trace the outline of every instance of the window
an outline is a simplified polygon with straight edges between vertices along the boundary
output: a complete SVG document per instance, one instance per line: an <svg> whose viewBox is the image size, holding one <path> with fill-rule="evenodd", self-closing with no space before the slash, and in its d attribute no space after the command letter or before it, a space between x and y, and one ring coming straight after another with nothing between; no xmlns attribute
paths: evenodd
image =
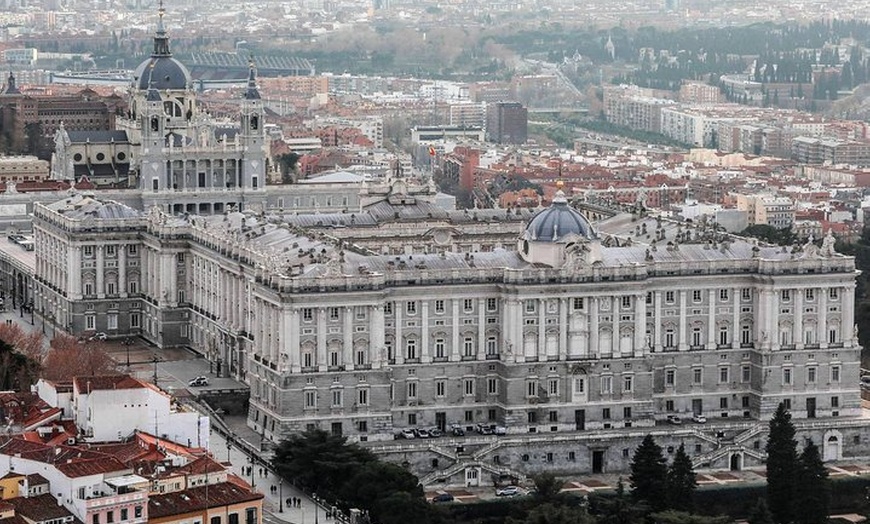
<svg viewBox="0 0 870 524"><path fill-rule="evenodd" d="M139 282L135 280L132 280L128 282L128 292L131 294L138 294L139 292Z"/></svg>
<svg viewBox="0 0 870 524"><path fill-rule="evenodd" d="M632 408L630 407L624 407L623 410L623 418L628 419L632 418Z"/></svg>
<svg viewBox="0 0 870 524"><path fill-rule="evenodd" d="M792 406L791 399L786 398L788 399L783 399L782 404L783 404L785 409L790 411Z"/></svg>
<svg viewBox="0 0 870 524"><path fill-rule="evenodd" d="M786 303L790 302L791 298L791 290L785 289L781 291L781 301L785 303Z"/></svg>
<svg viewBox="0 0 870 524"><path fill-rule="evenodd" d="M584 299L582 298L577 297L573 299L573 309L576 310L582 310L584 305Z"/></svg>
<svg viewBox="0 0 870 524"><path fill-rule="evenodd" d="M228 524L239 524L239 515L236 513L230 513L228 517Z"/></svg>
<svg viewBox="0 0 870 524"><path fill-rule="evenodd" d="M692 296L693 302L701 302L702 300L702 294L701 290L693 290L693 294Z"/></svg>
<svg viewBox="0 0 870 524"><path fill-rule="evenodd" d="M728 398L726 397L720 397L720 402L719 400L720 405L720 409L728 409Z"/></svg>
<svg viewBox="0 0 870 524"><path fill-rule="evenodd" d="M722 346L729 344L729 331L727 326L724 325L719 327L719 339L718 343Z"/></svg>
<svg viewBox="0 0 870 524"><path fill-rule="evenodd" d="M751 288L743 288L741 291L741 300L744 301L750 301L752 298L752 292Z"/></svg>
<svg viewBox="0 0 870 524"><path fill-rule="evenodd" d="M417 340L414 338L410 338L406 340L406 358L409 360L414 360L418 358L417 353Z"/></svg>
<svg viewBox="0 0 870 524"><path fill-rule="evenodd" d="M369 403L369 389L359 389L357 393L358 405L363 406L367 406Z"/></svg>
<svg viewBox="0 0 870 524"><path fill-rule="evenodd" d="M109 510L106 514L107 519L106 520L107 523L110 524L114 523L114 511Z"/></svg>
<svg viewBox="0 0 870 524"><path fill-rule="evenodd" d="M183 253L177 253L176 258L177 264L184 264L185 260L185 254Z"/></svg>
<svg viewBox="0 0 870 524"><path fill-rule="evenodd" d="M537 380L528 380L527 383L527 394L526 392L527 397L538 397L538 384Z"/></svg>
<svg viewBox="0 0 870 524"><path fill-rule="evenodd" d="M666 400L665 403L665 407L666 411L674 411L674 401L672 400Z"/></svg>
<svg viewBox="0 0 870 524"><path fill-rule="evenodd" d="M816 381L816 371L817 371L815 367L808 367L807 370L807 383L815 383Z"/></svg>
<svg viewBox="0 0 870 524"><path fill-rule="evenodd" d="M725 384L729 382L729 368L725 367L723 367L719 369L719 383L721 384Z"/></svg>
<svg viewBox="0 0 870 524"><path fill-rule="evenodd" d="M665 331L665 336L664 347L670 349L674 348L676 346L675 339L675 331L673 327L667 327Z"/></svg>
<svg viewBox="0 0 870 524"><path fill-rule="evenodd" d="M435 312L438 313L444 313L445 309L445 301L443 300L436 300L435 303Z"/></svg>
<svg viewBox="0 0 870 524"><path fill-rule="evenodd" d="M703 372L702 368L694 368L693 371L693 384L696 385L701 385L703 380Z"/></svg>
<svg viewBox="0 0 870 524"><path fill-rule="evenodd" d="M474 310L473 301L472 299L464 299L463 302L463 310L466 312L471 312Z"/></svg>
<svg viewBox="0 0 870 524"><path fill-rule="evenodd" d="M384 305L384 311L386 315L391 315L393 312L393 306L392 302L386 302Z"/></svg>
<svg viewBox="0 0 870 524"><path fill-rule="evenodd" d="M559 395L559 379L553 378L548 380L548 394L551 398Z"/></svg>
<svg viewBox="0 0 870 524"><path fill-rule="evenodd" d="M445 338L436 338L434 344L435 354L435 358L445 358Z"/></svg>
<svg viewBox="0 0 870 524"><path fill-rule="evenodd" d="M414 413L410 413L412 414L408 414L408 424L413 426L417 424L417 415Z"/></svg>
<svg viewBox="0 0 870 524"><path fill-rule="evenodd" d="M498 380L494 377L488 377L487 380L487 393L493 395L498 393Z"/></svg>
<svg viewBox="0 0 870 524"><path fill-rule="evenodd" d="M626 392L632 392L633 390L633 376L629 375L630 376L624 376L623 379L623 391Z"/></svg>
<svg viewBox="0 0 870 524"><path fill-rule="evenodd" d="M729 298L729 290L727 289L720 289L719 292L719 297L720 301L727 301Z"/></svg>
<svg viewBox="0 0 870 524"><path fill-rule="evenodd" d="M185 297L186 299L186 295L184 290L178 290L177 293L177 302L182 303L186 302Z"/></svg>
<svg viewBox="0 0 870 524"><path fill-rule="evenodd" d="M219 516L214 516L210 518L210 524L221 524L221 517Z"/></svg>
<svg viewBox="0 0 870 524"><path fill-rule="evenodd" d="M487 338L486 345L486 355L491 356L498 355L498 344L497 339L494 335Z"/></svg>
<svg viewBox="0 0 870 524"><path fill-rule="evenodd" d="M343 390L337 389L332 391L332 407L341 407L343 404Z"/></svg>
<svg viewBox="0 0 870 524"><path fill-rule="evenodd" d="M750 406L750 397L748 396L743 396L741 400L741 404L743 408L749 408Z"/></svg>
<svg viewBox="0 0 870 524"><path fill-rule="evenodd" d="M135 506L134 509L134 518L141 518L143 514L143 506Z"/></svg>
<svg viewBox="0 0 870 524"><path fill-rule="evenodd" d="M118 328L118 314L108 314L107 317L107 329L112 330L117 330Z"/></svg>
<svg viewBox="0 0 870 524"><path fill-rule="evenodd" d="M314 314L313 313L313 308L303 308L302 311L302 318L304 322L311 322L313 319Z"/></svg>
<svg viewBox="0 0 870 524"><path fill-rule="evenodd" d="M338 307L332 307L328 308L329 319L332 321L336 321L340 319L340 311Z"/></svg>
<svg viewBox="0 0 870 524"><path fill-rule="evenodd" d="M790 368L784 368L782 371L782 381L783 385L791 385L792 383L792 369Z"/></svg>
<svg viewBox="0 0 870 524"><path fill-rule="evenodd" d="M552 410L548 412L548 422L553 423L559 422L558 421L558 412L553 410Z"/></svg>
<svg viewBox="0 0 870 524"><path fill-rule="evenodd" d="M840 366L836 365L831 367L831 382L839 383L840 381Z"/></svg>
<svg viewBox="0 0 870 524"><path fill-rule="evenodd" d="M498 303L496 298L487 298L486 301L486 307L487 311L492 312L494 312L498 310Z"/></svg>
<svg viewBox="0 0 870 524"><path fill-rule="evenodd" d="M355 316L356 320L365 320L367 315L367 310L365 306L358 306L354 308Z"/></svg>
<svg viewBox="0 0 870 524"><path fill-rule="evenodd" d="M829 343L833 344L838 342L839 335L839 331L837 326L833 326L829 328L829 333L828 340L829 338Z"/></svg>
<svg viewBox="0 0 870 524"><path fill-rule="evenodd" d="M832 397L831 398L831 407L834 408L839 408L839 398L838 396L834 396Z"/></svg>
<svg viewBox="0 0 870 524"><path fill-rule="evenodd" d="M132 244L127 246L127 251L129 255L134 256L138 255L138 246L134 244Z"/></svg>
<svg viewBox="0 0 870 524"><path fill-rule="evenodd" d="M669 304L673 304L675 301L675 292L673 291L666 291L665 294L665 302Z"/></svg>
<svg viewBox="0 0 870 524"><path fill-rule="evenodd" d="M473 422L474 420L474 412L471 410L466 410L464 413L464 420L467 422Z"/></svg>
<svg viewBox="0 0 870 524"><path fill-rule="evenodd" d="M611 416L611 409L609 408L603 408L602 411L602 419L606 420L610 420Z"/></svg>
<svg viewBox="0 0 870 524"><path fill-rule="evenodd" d="M751 367L747 365L741 367L741 382L746 383L750 382L751 378Z"/></svg>
<svg viewBox="0 0 870 524"><path fill-rule="evenodd" d="M525 309L526 313L535 313L537 309L537 304L536 300L530 299L532 300L525 300Z"/></svg>
<svg viewBox="0 0 870 524"><path fill-rule="evenodd" d="M107 245L106 248L106 252L107 256L112 257L116 256L117 252L116 246L114 245Z"/></svg>
<svg viewBox="0 0 870 524"><path fill-rule="evenodd" d="M95 315L86 315L85 318L86 329L88 330L92 330L96 329L96 319Z"/></svg>
<svg viewBox="0 0 870 524"><path fill-rule="evenodd" d="M464 394L467 396L473 396L475 393L475 380L472 378L464 379Z"/></svg>
<svg viewBox="0 0 870 524"><path fill-rule="evenodd" d="M83 255L86 257L92 257L94 253L93 246L89 245L85 245L87 246L83 246Z"/></svg>
<svg viewBox="0 0 870 524"><path fill-rule="evenodd" d="M92 517L92 524L100 524L99 514L93 514Z"/></svg>
<svg viewBox="0 0 870 524"><path fill-rule="evenodd" d="M692 329L692 346L697 347L702 345L702 333L700 327L697 326Z"/></svg>
<svg viewBox="0 0 870 524"><path fill-rule="evenodd" d="M367 433L368 430L367 421L363 420L364 421L358 421L357 424L357 428L358 432L363 433Z"/></svg>
<svg viewBox="0 0 870 524"><path fill-rule="evenodd" d="M669 369L665 371L665 385L668 386L673 387L675 384L675 370L671 369Z"/></svg>
<svg viewBox="0 0 870 524"><path fill-rule="evenodd" d="M417 397L417 383L415 382L411 382L407 383L407 397L410 399L416 399Z"/></svg>
<svg viewBox="0 0 870 524"><path fill-rule="evenodd" d="M133 313L130 317L130 327L133 328L140 328L141 326L141 318L139 313Z"/></svg>
<svg viewBox="0 0 870 524"><path fill-rule="evenodd" d="M246 508L246 524L257 524L257 508Z"/></svg>
<svg viewBox="0 0 870 524"><path fill-rule="evenodd" d="M406 303L406 310L407 314L412 315L416 314L417 308L417 303L414 301L409 301L407 302Z"/></svg>
<svg viewBox="0 0 870 524"><path fill-rule="evenodd" d="M601 379L601 394L612 394L612 377L608 376L602 376Z"/></svg>
<svg viewBox="0 0 870 524"><path fill-rule="evenodd" d="M805 292L805 297L806 301L813 301L814 299L814 289L806 289Z"/></svg>
<svg viewBox="0 0 870 524"><path fill-rule="evenodd" d="M465 337L463 341L463 349L464 353L463 353L465 357L475 357L474 348L474 341L473 337Z"/></svg>
<svg viewBox="0 0 870 524"><path fill-rule="evenodd" d="M741 327L741 344L746 345L751 344L752 335L751 334L751 327L746 324Z"/></svg>
<svg viewBox="0 0 870 524"><path fill-rule="evenodd" d="M629 296L625 296L621 297L621 307L624 309L630 309L631 307L631 297Z"/></svg>
<svg viewBox="0 0 870 524"><path fill-rule="evenodd" d="M304 406L307 408L316 408L316 391L305 391L304 398Z"/></svg>
<svg viewBox="0 0 870 524"><path fill-rule="evenodd" d="M839 289L837 288L830 288L829 291L829 296L830 300L834 301L838 300L839 296Z"/></svg>
<svg viewBox="0 0 870 524"><path fill-rule="evenodd" d="M90 282L85 282L84 285L84 294L85 296L89 296L94 294L94 285Z"/></svg>

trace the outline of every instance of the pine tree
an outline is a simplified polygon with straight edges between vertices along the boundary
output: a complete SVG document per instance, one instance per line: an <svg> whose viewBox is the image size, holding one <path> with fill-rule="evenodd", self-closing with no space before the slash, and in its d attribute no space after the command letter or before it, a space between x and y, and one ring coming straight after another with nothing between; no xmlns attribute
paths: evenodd
<svg viewBox="0 0 870 524"><path fill-rule="evenodd" d="M769 426L769 433L766 447L767 459L767 502L776 523L786 524L792 521L793 511L792 507L796 492L796 478L798 461L795 437L795 429L791 421L791 415L781 402Z"/></svg>
<svg viewBox="0 0 870 524"><path fill-rule="evenodd" d="M693 466L692 461L686 453L682 443L677 450L675 457L668 471L668 495L670 499L668 508L680 511L691 512L693 507L693 500L694 492L697 487L697 483Z"/></svg>
<svg viewBox="0 0 870 524"><path fill-rule="evenodd" d="M827 522L830 508L831 496L831 489L827 471L823 464L818 448L812 441L808 441L799 459L798 464L800 482L796 484L797 496L795 500L795 523L800 524L823 524Z"/></svg>
<svg viewBox="0 0 870 524"><path fill-rule="evenodd" d="M764 498L759 498L747 520L748 524L774 524L773 517Z"/></svg>
<svg viewBox="0 0 870 524"><path fill-rule="evenodd" d="M632 459L630 480L633 498L638 501L643 501L654 511L661 511L667 508L667 464L662 452L662 448L655 442L652 436L648 434L637 449Z"/></svg>

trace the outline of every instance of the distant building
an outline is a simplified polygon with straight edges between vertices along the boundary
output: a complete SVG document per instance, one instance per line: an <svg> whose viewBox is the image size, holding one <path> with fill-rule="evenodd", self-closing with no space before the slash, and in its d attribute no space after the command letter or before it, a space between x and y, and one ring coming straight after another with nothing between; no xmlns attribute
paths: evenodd
<svg viewBox="0 0 870 524"><path fill-rule="evenodd" d="M0 183L14 182L39 181L45 180L48 176L49 172L49 163L45 160L41 160L34 156L0 156Z"/></svg>
<svg viewBox="0 0 870 524"><path fill-rule="evenodd" d="M527 108L518 102L498 102L487 106L487 123L486 134L489 141L502 144L523 144L527 141L528 113Z"/></svg>

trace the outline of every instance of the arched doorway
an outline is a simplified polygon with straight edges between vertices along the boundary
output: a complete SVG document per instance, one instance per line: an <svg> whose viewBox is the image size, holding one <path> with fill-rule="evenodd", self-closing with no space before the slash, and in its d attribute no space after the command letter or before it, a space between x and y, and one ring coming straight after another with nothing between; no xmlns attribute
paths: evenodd
<svg viewBox="0 0 870 524"><path fill-rule="evenodd" d="M832 435L827 436L824 445L823 461L837 461L840 457L840 440L838 435Z"/></svg>
<svg viewBox="0 0 870 524"><path fill-rule="evenodd" d="M742 468L742 454L735 453L730 456L730 471L740 471Z"/></svg>

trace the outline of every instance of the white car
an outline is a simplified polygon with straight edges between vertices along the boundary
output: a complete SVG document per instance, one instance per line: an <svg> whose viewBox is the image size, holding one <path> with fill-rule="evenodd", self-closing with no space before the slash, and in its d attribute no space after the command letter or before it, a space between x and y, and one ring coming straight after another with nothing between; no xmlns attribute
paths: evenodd
<svg viewBox="0 0 870 524"><path fill-rule="evenodd" d="M692 420L693 422L701 424L705 424L707 421L706 416L705 416L701 414L697 414L693 415Z"/></svg>
<svg viewBox="0 0 870 524"><path fill-rule="evenodd" d="M416 434L414 430L415 429L406 428L408 429L403 429L400 434L400 437L406 439L412 439L416 438Z"/></svg>
<svg viewBox="0 0 870 524"><path fill-rule="evenodd" d="M96 332L91 338L91 340L96 340L103 341L107 340L107 334L103 332Z"/></svg>
<svg viewBox="0 0 870 524"><path fill-rule="evenodd" d="M682 420L679 416L673 415L668 415L667 418L667 422L674 425L680 425L682 424Z"/></svg>
<svg viewBox="0 0 870 524"><path fill-rule="evenodd" d="M519 486L506 486L508 487L501 488L496 491L496 496L501 497L512 497L524 494Z"/></svg>
<svg viewBox="0 0 870 524"><path fill-rule="evenodd" d="M209 384L207 377L203 376L199 376L192 379L187 384L192 387L199 387L208 386Z"/></svg>

